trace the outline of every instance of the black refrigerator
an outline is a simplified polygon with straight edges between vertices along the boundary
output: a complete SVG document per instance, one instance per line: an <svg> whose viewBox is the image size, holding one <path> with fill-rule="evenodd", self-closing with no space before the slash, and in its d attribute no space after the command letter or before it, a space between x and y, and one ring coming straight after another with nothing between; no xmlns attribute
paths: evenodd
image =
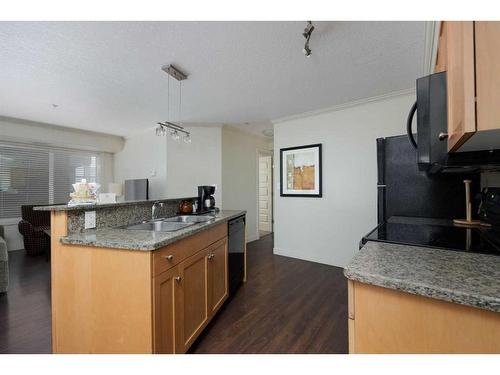
<svg viewBox="0 0 500 375"><path fill-rule="evenodd" d="M500 255L500 228L474 228L455 226L452 219L465 217L465 194L464 179L472 180L471 193L473 197L480 189L480 174L465 173L454 168L452 173L428 174L418 169L416 151L409 143L407 135L377 139L378 185L378 225L360 240L360 249L369 241L373 241L415 246L415 248L432 248ZM478 203L473 201L473 217L477 210Z"/></svg>
<svg viewBox="0 0 500 375"><path fill-rule="evenodd" d="M471 192L472 198L480 189L480 175L457 172L432 175L418 169L416 151L411 145L406 135L392 137L380 138L376 139L377 151L378 177L377 187L378 193L378 224L383 223L393 216L418 217L452 219L465 217L465 189L463 180L467 179L472 180ZM473 213L477 211L477 205L473 203Z"/></svg>

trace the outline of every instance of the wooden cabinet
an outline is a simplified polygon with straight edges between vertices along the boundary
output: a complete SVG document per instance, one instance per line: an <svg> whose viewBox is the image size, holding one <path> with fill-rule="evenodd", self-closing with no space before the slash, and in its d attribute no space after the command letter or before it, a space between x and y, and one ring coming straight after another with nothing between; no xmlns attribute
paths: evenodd
<svg viewBox="0 0 500 375"><path fill-rule="evenodd" d="M154 353L175 353L175 345L174 338L177 314L176 315L175 302L177 295L176 285L179 272L176 267L154 278L154 300L153 298L155 320L154 318L154 334L155 338Z"/></svg>
<svg viewBox="0 0 500 375"><path fill-rule="evenodd" d="M228 297L227 250L227 238L222 238L211 245L197 252L174 267L162 273L154 278L155 330L155 353L185 353L203 330Z"/></svg>
<svg viewBox="0 0 500 375"><path fill-rule="evenodd" d="M500 314L495 312L402 292L349 280L348 285L348 305L349 353L366 354L421 353L500 353Z"/></svg>
<svg viewBox="0 0 500 375"><path fill-rule="evenodd" d="M209 288L208 292L209 312L213 316L228 297L228 269L227 271L228 264L227 241L223 240L216 243L209 248L208 263L208 272Z"/></svg>
<svg viewBox="0 0 500 375"><path fill-rule="evenodd" d="M477 127L480 131L485 130L500 129L500 22L475 22L475 39L476 43L475 47L476 55L476 87L477 109Z"/></svg>
<svg viewBox="0 0 500 375"><path fill-rule="evenodd" d="M497 103L500 99L500 52L498 48L500 41L500 22L447 21L441 23L441 27L435 71L447 71L448 151L474 151L500 148L500 107Z"/></svg>
<svg viewBox="0 0 500 375"><path fill-rule="evenodd" d="M445 22L447 39L446 48L447 64L446 62L447 79L448 143L448 151L454 151L456 150L476 132L475 115L474 69L474 30L473 22Z"/></svg>
<svg viewBox="0 0 500 375"><path fill-rule="evenodd" d="M208 307L208 264L208 249L201 251L195 255L178 265L179 273L179 277L176 282L178 291L175 301L175 307L178 318L175 325L175 348L177 353L185 353L195 339L196 339L207 323L209 318Z"/></svg>
<svg viewBox="0 0 500 375"><path fill-rule="evenodd" d="M185 353L223 304L228 296L227 222L222 223L180 240L155 251L140 251L67 245L54 240L64 234L67 223L66 212L58 213L52 212L53 238L52 261L52 341L54 353Z"/></svg>

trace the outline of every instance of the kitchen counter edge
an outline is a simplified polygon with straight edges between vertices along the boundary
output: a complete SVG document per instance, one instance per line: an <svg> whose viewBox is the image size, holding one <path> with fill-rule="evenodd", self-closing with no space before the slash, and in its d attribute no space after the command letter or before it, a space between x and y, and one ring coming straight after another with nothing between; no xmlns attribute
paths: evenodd
<svg viewBox="0 0 500 375"><path fill-rule="evenodd" d="M344 275L349 279L354 281L422 296L496 312L500 312L500 256L460 252L448 250L426 248L388 243L369 241L353 258L348 266L344 268Z"/></svg>
<svg viewBox="0 0 500 375"><path fill-rule="evenodd" d="M73 233L60 238L60 242L67 245L72 245L108 248L129 250L148 251L153 251L185 238L240 216L246 215L247 210L221 210L214 221L196 224L184 229L173 232L155 232L143 230L131 230L116 228L107 228L78 233Z"/></svg>

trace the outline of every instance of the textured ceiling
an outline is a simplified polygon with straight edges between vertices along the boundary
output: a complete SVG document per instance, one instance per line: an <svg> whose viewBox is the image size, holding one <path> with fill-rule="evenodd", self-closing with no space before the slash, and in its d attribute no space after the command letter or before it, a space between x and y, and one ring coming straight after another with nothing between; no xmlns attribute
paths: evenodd
<svg viewBox="0 0 500 375"><path fill-rule="evenodd" d="M304 40L301 34L306 22L0 22L0 115L122 135L127 135L152 126L158 121L167 119L167 77L161 69L162 65L172 63L182 68L190 76L182 85L182 120L186 122L240 124L245 128L261 132L271 120L412 87L416 78L423 74L424 58L425 22L314 22L316 29L311 38L312 57L306 58L302 52ZM177 120L178 82L171 80L171 120Z"/></svg>

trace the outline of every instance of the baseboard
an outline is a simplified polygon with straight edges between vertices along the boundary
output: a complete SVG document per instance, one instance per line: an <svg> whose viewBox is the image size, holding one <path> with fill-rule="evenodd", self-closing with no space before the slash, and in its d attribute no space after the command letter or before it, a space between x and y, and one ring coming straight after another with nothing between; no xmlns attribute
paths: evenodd
<svg viewBox="0 0 500 375"><path fill-rule="evenodd" d="M276 256L277 255L290 258L295 259L321 264L330 266L334 267L343 268L345 267L337 265L330 263L322 262L314 259L303 257L291 256L281 249L277 248L278 247L273 247L273 252Z"/></svg>
<svg viewBox="0 0 500 375"><path fill-rule="evenodd" d="M247 236L246 242L248 243L251 242L255 241L259 239L259 236L255 234L256 235L251 235Z"/></svg>

